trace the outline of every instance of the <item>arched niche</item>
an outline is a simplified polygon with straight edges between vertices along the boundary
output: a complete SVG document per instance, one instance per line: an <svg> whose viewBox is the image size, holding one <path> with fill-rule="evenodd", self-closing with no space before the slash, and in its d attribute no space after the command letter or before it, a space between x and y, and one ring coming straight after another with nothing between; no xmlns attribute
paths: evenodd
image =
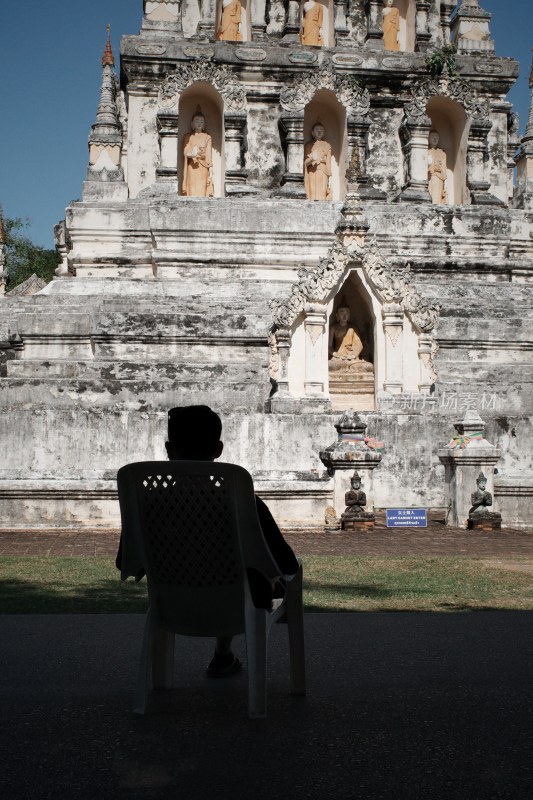
<svg viewBox="0 0 533 800"><path fill-rule="evenodd" d="M376 389L386 387L386 355L385 330L381 322L381 303L369 286L362 270L354 265L345 275L344 279L320 303L309 302L290 327L290 348L287 359L287 389L290 396L295 399L306 397L324 401L329 399L334 410L352 409L362 411L374 410ZM362 335L364 347L362 355L368 359L366 371L364 365L360 375L354 375L341 386L330 383L329 335L338 307L346 302L350 309L350 321Z"/></svg>
<svg viewBox="0 0 533 800"><path fill-rule="evenodd" d="M240 33L242 42L251 41L251 15L249 11L251 0L240 0L241 10L241 14ZM219 39L223 8L223 4L222 0L216 0L216 10L215 14L216 24L216 39Z"/></svg>
<svg viewBox="0 0 533 800"><path fill-rule="evenodd" d="M335 47L334 22L333 0L315 0L316 4L321 6L323 16L321 29L322 31L322 37L324 42L323 47ZM304 6L308 0L301 0L300 5L300 40L303 44L301 37L303 32L304 16Z"/></svg>
<svg viewBox="0 0 533 800"><path fill-rule="evenodd" d="M330 144L332 149L331 166L332 175L331 179L332 201L343 201L345 194L346 148L346 111L331 90L321 89L314 95L312 100L307 104L304 110L304 143L311 141L311 130L316 122L320 121L325 129L324 139Z"/></svg>
<svg viewBox="0 0 533 800"><path fill-rule="evenodd" d="M182 92L179 102L178 170L178 186L182 187L183 175L183 142L185 135L191 131L191 123L198 104L205 118L205 131L211 135L212 143L214 197L224 197L224 177L225 173L224 148L223 102L221 96L209 83L199 82L193 84Z"/></svg>
<svg viewBox="0 0 533 800"><path fill-rule="evenodd" d="M343 301L349 305L351 320L363 335L366 356L373 360L374 378L374 397L379 393L388 400L390 395L413 394L428 394L436 380L433 359L436 344L434 334L439 314L439 305L425 301L413 284L409 269L392 267L383 257L375 241L361 247L354 243L343 244L336 242L314 271L301 270L286 299L272 306L274 322L271 339L271 376L278 386L272 398L272 409L284 409L304 398L328 410L333 399L335 408L349 407L349 398L330 397L328 339L332 315ZM350 406L366 411L374 398L353 397Z"/></svg>
<svg viewBox="0 0 533 800"><path fill-rule="evenodd" d="M377 303L374 309L371 296L358 271L354 269L348 275L344 283L328 305L328 374L329 394L333 410L345 410L349 408L360 411L370 411L375 409L376 374L376 358L380 350L379 335L376 324ZM346 339L350 339L352 329L362 344L362 350L356 362L337 357L331 354L335 349L334 335L338 312L341 307L348 307L350 312L348 323L349 329Z"/></svg>
<svg viewBox="0 0 533 800"><path fill-rule="evenodd" d="M447 178L446 185L449 204L461 205L468 202L466 183L466 174L468 135L468 119L463 107L448 97L434 96L427 102L426 113L431 120L432 129L439 133L439 145L446 153Z"/></svg>

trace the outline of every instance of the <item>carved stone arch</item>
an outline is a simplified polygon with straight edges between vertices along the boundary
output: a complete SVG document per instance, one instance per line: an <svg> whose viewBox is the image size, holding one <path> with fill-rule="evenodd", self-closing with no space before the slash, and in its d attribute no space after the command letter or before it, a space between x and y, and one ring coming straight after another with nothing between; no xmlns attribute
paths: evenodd
<svg viewBox="0 0 533 800"><path fill-rule="evenodd" d="M218 65L206 59L199 59L180 66L164 80L159 89L158 102L160 107L167 110L176 108L179 104L180 95L186 89L195 83L207 83L212 85L221 96L224 104L224 111L237 112L246 112L246 90L239 82L231 70L226 65Z"/></svg>
<svg viewBox="0 0 533 800"><path fill-rule="evenodd" d="M426 116L426 110L429 100L436 96L443 96L461 105L472 122L480 123L489 120L490 112L490 102L488 98L479 96L475 89L466 81L444 75L443 76L418 82L411 91L411 96L405 107L405 112L408 122L414 122Z"/></svg>
<svg viewBox="0 0 533 800"><path fill-rule="evenodd" d="M353 149L357 148L360 161L360 174L365 175L366 141L369 127L368 114L370 107L370 93L354 75L337 74L331 62L327 62L322 67L298 76L282 87L280 94L282 113L280 122L286 145L286 168L284 183L290 185L295 196L304 196L303 187L304 110L323 89L331 92L346 111L347 131L346 163L350 163Z"/></svg>
<svg viewBox="0 0 533 800"><path fill-rule="evenodd" d="M245 137L247 100L245 89L227 66L215 64L204 58L181 65L164 80L159 89L157 121L161 147L160 166L157 171L157 180L177 180L180 169L178 161L179 142L187 129L191 119L179 119L183 95L189 94L192 87L198 85L201 94L205 94L206 86L211 93L219 98L223 120L223 144L220 148L220 175L217 179L218 189L215 193L222 196L226 192L236 191L233 184L241 184L245 182L247 174L244 168L244 156L243 149Z"/></svg>
<svg viewBox="0 0 533 800"><path fill-rule="evenodd" d="M401 268L390 265L381 253L377 241L360 243L353 242L346 246L337 240L314 270L301 268L287 298L271 301L270 305L273 318L269 339L271 351L271 376L276 382L279 397L289 397L293 394L290 370L291 346L298 328L304 327L309 333L309 340L305 337L305 387L314 387L313 393L317 398L326 400L328 393L323 360L318 359L324 352L324 341L327 334L327 307L338 288L344 284L350 272L356 269L360 271L366 290L373 295L381 311L383 331L379 333L382 362L378 370L378 388L390 392L416 391L427 393L436 379L433 362L436 346L434 331L437 325L440 308L438 304L423 297L413 284L410 267ZM408 359L416 370L416 387L404 379L403 368ZM406 345L410 352L398 358L398 350L404 347L402 332L413 334ZM412 326L406 326L406 317ZM302 364L302 352L298 361Z"/></svg>
<svg viewBox="0 0 533 800"><path fill-rule="evenodd" d="M290 84L284 85L280 93L280 101L282 108L285 112L294 113L303 112L304 108L312 99L316 92L323 88L334 92L337 98L345 107L348 114L355 116L365 116L370 108L370 94L354 76L336 73L332 64L328 63L320 68L295 77Z"/></svg>
<svg viewBox="0 0 533 800"><path fill-rule="evenodd" d="M330 182L331 200L336 201L343 201L345 196L345 179L347 163L347 122L345 108L338 100L334 92L327 89L320 89L313 96L311 100L306 106L304 112L304 145L312 139L312 130L315 123L321 122L325 129L325 138L331 148L331 173Z"/></svg>
<svg viewBox="0 0 533 800"><path fill-rule="evenodd" d="M290 328L300 312L304 309L306 302L326 302L330 291L336 286L351 264L360 263L368 280L382 303L392 302L400 304L420 331L429 332L435 329L438 321L440 306L436 303L424 299L413 284L409 264L404 268L390 265L382 254L377 242L374 238L368 243L360 244L353 242L346 246L339 241L334 243L326 256L320 259L317 267L313 270L302 268L298 271L298 280L293 284L288 299L272 300L270 306L275 328Z"/></svg>
<svg viewBox="0 0 533 800"><path fill-rule="evenodd" d="M491 128L489 99L480 96L472 86L466 81L444 74L440 77L421 81L413 87L409 101L405 104L405 118L400 132L406 165L406 183L400 200L430 201L428 189L427 158L428 136L435 119L446 117L446 106L451 110L456 109L455 120L444 126L450 141L452 161L457 161L459 174L467 173L461 180L464 190L454 176L450 202L463 203L467 201L466 185L470 191L470 200L474 203L484 203L499 202L489 194L490 184L487 179L486 170L487 137ZM459 125L461 114L463 122Z"/></svg>

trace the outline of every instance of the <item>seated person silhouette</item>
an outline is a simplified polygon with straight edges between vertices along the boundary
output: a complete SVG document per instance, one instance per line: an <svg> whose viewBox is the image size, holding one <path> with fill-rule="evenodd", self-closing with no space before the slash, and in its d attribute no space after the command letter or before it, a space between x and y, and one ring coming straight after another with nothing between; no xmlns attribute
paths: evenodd
<svg viewBox="0 0 533 800"><path fill-rule="evenodd" d="M221 456L224 444L221 440L222 426L220 417L207 406L198 405L172 408L168 413L168 439L166 449L169 460L182 460L213 461ZM258 516L265 540L280 571L280 577L274 586L260 571L248 568L248 579L253 603L258 608L271 608L273 597L282 595L286 579L298 572L298 562L291 548L284 539L268 508L262 500L256 496L256 504ZM207 669L206 676L214 678L225 677L240 671L242 665L231 649L232 637L217 637L214 655ZM122 555L122 535L115 564L123 572ZM144 569L134 574L137 581L144 577Z"/></svg>

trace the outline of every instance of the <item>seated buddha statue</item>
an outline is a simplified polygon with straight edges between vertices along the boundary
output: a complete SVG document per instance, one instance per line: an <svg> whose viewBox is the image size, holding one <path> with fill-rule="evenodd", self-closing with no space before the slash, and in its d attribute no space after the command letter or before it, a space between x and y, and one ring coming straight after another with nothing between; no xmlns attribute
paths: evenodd
<svg viewBox="0 0 533 800"><path fill-rule="evenodd" d="M336 323L332 325L330 329L328 353L330 361L330 369L346 369L350 367L350 362L355 362L361 360L360 356L363 350L363 344L359 336L354 329L349 323L351 313L349 307L345 305L341 305L336 312Z"/></svg>

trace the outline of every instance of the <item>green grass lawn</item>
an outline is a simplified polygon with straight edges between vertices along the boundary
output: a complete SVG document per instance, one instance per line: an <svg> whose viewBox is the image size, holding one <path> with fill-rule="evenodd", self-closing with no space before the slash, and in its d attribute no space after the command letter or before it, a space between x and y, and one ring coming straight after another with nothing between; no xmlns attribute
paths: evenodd
<svg viewBox="0 0 533 800"><path fill-rule="evenodd" d="M491 608L524 610L533 608L533 580L532 575L488 566L481 560L457 558L389 558L345 556L304 558L304 598L307 611L460 611ZM122 584L112 559L100 558L2 557L0 561L0 613L115 613L144 612L147 607L146 583L135 584L131 579Z"/></svg>

